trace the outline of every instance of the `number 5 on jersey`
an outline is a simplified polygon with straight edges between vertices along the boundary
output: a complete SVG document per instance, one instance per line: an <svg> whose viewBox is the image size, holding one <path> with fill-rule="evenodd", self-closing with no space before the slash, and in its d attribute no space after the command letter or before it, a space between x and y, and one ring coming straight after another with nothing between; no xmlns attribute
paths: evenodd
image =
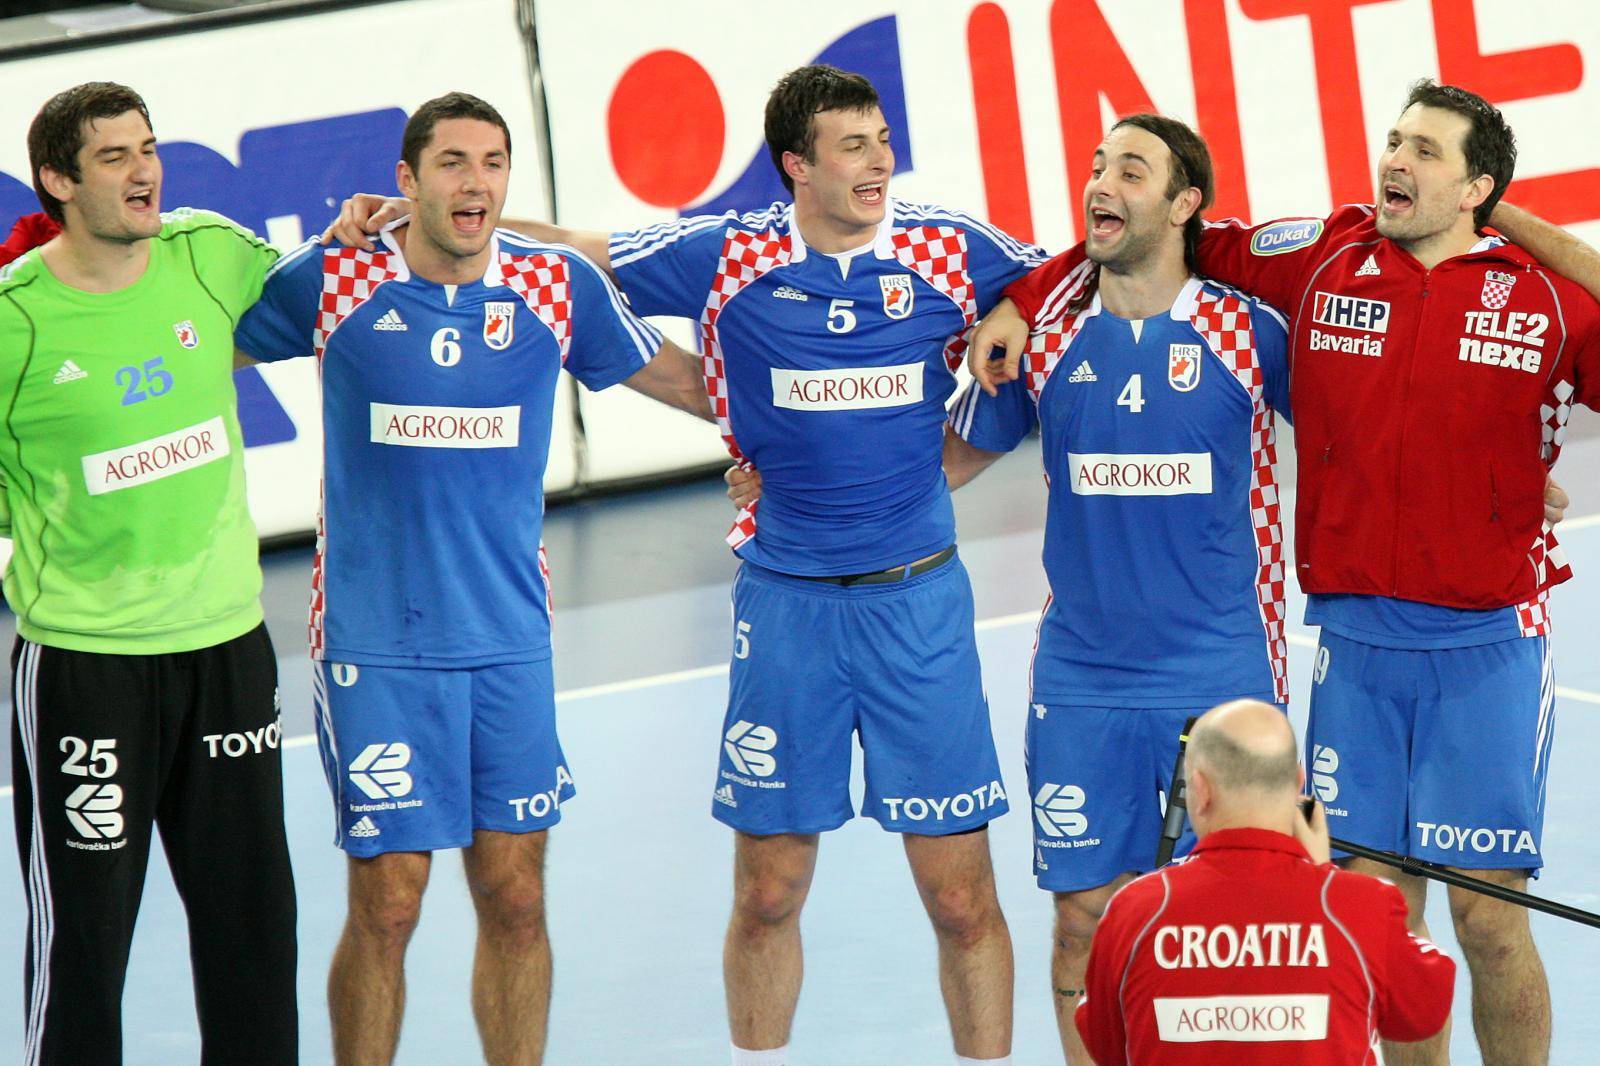
<svg viewBox="0 0 1600 1066"><path fill-rule="evenodd" d="M854 300L839 298L834 298L830 304L827 315L827 327L830 332L841 334L850 332L855 328L857 321L855 314L851 309L854 305Z"/></svg>

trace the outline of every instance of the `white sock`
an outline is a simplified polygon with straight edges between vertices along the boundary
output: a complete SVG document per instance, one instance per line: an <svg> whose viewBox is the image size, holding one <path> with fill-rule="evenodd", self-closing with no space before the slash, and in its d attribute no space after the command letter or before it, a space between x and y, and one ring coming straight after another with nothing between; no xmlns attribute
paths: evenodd
<svg viewBox="0 0 1600 1066"><path fill-rule="evenodd" d="M956 1055L956 1066L1011 1066L1013 1058L1009 1055L998 1058L982 1059L970 1058Z"/></svg>
<svg viewBox="0 0 1600 1066"><path fill-rule="evenodd" d="M735 1045L730 1047L732 1052L732 1066L786 1066L788 1052L787 1045L779 1048L766 1050L746 1050Z"/></svg>

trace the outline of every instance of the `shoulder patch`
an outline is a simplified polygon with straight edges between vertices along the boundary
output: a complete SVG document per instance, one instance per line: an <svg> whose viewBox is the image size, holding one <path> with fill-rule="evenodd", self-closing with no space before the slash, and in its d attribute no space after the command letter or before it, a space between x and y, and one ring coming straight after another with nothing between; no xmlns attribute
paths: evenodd
<svg viewBox="0 0 1600 1066"><path fill-rule="evenodd" d="M1281 221L1268 225L1256 231L1251 242L1251 252L1257 256L1268 256L1286 253L1305 247L1315 242L1323 233L1324 223L1319 219Z"/></svg>

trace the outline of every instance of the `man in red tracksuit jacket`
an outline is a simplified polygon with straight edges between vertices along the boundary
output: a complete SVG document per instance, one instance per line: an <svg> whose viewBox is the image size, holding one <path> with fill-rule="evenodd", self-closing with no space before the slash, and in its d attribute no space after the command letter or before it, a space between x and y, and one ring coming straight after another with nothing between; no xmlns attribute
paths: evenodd
<svg viewBox="0 0 1600 1066"><path fill-rule="evenodd" d="M1135 880L1113 897L1093 939L1086 977L1087 993L1074 1018L1087 1049L1098 1064L1196 1064L1338 1066L1379 1063L1378 1038L1416 1041L1439 1031L1449 1012L1456 966L1437 947L1407 930L1405 899L1392 884L1329 865L1327 826L1319 807L1308 825L1296 806L1305 775L1298 762L1292 730L1282 712L1264 703L1237 700L1206 713L1192 731L1187 754L1187 803L1199 842L1187 860Z"/></svg>
<svg viewBox="0 0 1600 1066"><path fill-rule="evenodd" d="M1291 392L1298 459L1295 569L1308 598L1306 622L1321 626L1306 742L1313 784L1339 837L1448 865L1520 890L1543 863L1540 841L1554 712L1547 593L1571 573L1543 515L1540 496L1560 449L1572 404L1600 404L1600 309L1589 295L1502 239L1480 233L1514 169L1515 141L1498 110L1464 90L1421 81L1414 86L1378 160L1378 204L1344 207L1329 217L1209 226L1199 250L1202 271L1275 304L1290 318ZM1453 888L1449 905L1473 981L1475 1031L1486 1063L1531 1066L1548 1062L1550 1017L1548 985L1522 908ZM985 357L998 336L1008 347L1006 378L1021 344L1004 332L1007 315L1046 319L1081 288L1076 248L1019 280L974 339L971 359L981 379L992 371ZM1395 874L1407 899L1412 930L1424 933L1425 880ZM1394 1049L1390 1063L1444 1062L1447 1033L1423 1048Z"/></svg>

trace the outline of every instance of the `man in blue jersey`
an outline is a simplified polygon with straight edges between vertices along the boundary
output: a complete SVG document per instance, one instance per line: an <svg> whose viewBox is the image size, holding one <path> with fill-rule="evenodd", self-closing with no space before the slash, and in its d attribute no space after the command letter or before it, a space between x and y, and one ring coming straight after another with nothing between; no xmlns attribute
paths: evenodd
<svg viewBox="0 0 1600 1066"><path fill-rule="evenodd" d="M956 487L1014 448L1039 423L1049 495L1043 557L1052 595L1043 612L1032 666L1027 737L1029 789L1034 801L1035 877L1057 899L1052 974L1058 1026L1068 1062L1091 1063L1074 1023L1093 932L1111 896L1137 873L1151 869L1163 819L1158 795L1168 784L1184 721L1219 703L1244 698L1287 704L1282 537L1275 471L1274 415L1289 412L1285 327L1272 308L1196 276L1194 250L1214 182L1209 155L1201 138L1177 120L1144 114L1118 121L1097 150L1083 202L1089 258L1029 338L1023 377L988 396L975 382L952 411L945 466Z"/></svg>
<svg viewBox="0 0 1600 1066"><path fill-rule="evenodd" d="M689 218L630 233L576 233L529 222L528 232L572 244L612 271L638 312L697 320L708 391L730 453L761 468L767 480L759 514L742 511L728 540L744 562L735 584L730 699L722 729L712 814L736 830L735 897L723 958L735 1066L783 1064L801 981L800 911L810 886L821 834L854 816L849 788L853 733L865 756L865 813L903 838L909 863L939 941L940 977L958 1062L1009 1063L1012 985L1011 941L996 898L985 825L1007 809L976 654L970 584L954 549L954 519L940 463L942 425L969 329L1009 282L1043 259L1042 253L958 212L891 200L887 191L895 160L876 92L863 77L818 64L786 74L766 103L766 140L794 202L750 214ZM373 201L348 204L340 231L356 238Z"/></svg>
<svg viewBox="0 0 1600 1066"><path fill-rule="evenodd" d="M574 790L555 730L548 587L540 534L555 388L562 366L596 390L619 382L707 419L710 413L697 362L631 313L607 277L577 251L497 230L510 172L510 133L498 112L476 97L455 93L425 103L407 122L396 181L414 205L412 217L386 226L374 251L309 243L279 262L238 331L237 344L256 359L316 354L322 370L326 463L324 506L313 580L311 634L319 743L337 809L336 841L349 855L349 914L328 978L336 1061L386 1063L394 1057L404 1003L403 961L436 850L460 846L479 922L472 995L485 1058L495 1064L538 1063L545 1043L551 972L541 896L546 832Z"/></svg>
<svg viewBox="0 0 1600 1066"><path fill-rule="evenodd" d="M802 973L799 919L823 833L853 817L849 787L852 733L859 736L865 759L865 813L902 836L912 872L938 936L941 980L958 1062L1009 1062L1012 980L1010 938L996 900L985 825L1007 809L976 654L970 584L954 550L954 519L939 460L945 400L951 396L967 330L1007 283L1040 261L1042 254L958 212L895 201L887 193L895 159L876 93L866 79L822 65L786 74L767 101L765 127L769 151L795 201L752 214L694 218L610 237L608 260L637 311L695 318L700 328L709 391L731 454L760 466L766 479L761 510L741 513L729 540L744 562L735 584L733 664L712 813L736 830L735 901L723 958L735 1066L783 1063Z"/></svg>

